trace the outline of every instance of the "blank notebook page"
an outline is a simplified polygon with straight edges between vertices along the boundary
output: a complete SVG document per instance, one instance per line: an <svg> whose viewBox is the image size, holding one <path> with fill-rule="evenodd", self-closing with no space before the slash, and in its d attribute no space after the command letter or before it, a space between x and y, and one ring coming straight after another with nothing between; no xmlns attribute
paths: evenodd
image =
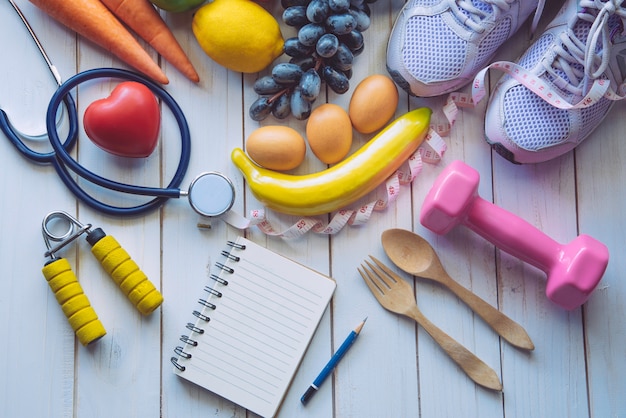
<svg viewBox="0 0 626 418"><path fill-rule="evenodd" d="M175 373L262 416L274 416L279 407L335 289L335 281L302 265L292 261L240 236L229 252L224 252L219 272L214 275L228 282L224 284L217 280L205 289L194 314L197 319L193 327L189 323L186 345L177 349Z"/></svg>

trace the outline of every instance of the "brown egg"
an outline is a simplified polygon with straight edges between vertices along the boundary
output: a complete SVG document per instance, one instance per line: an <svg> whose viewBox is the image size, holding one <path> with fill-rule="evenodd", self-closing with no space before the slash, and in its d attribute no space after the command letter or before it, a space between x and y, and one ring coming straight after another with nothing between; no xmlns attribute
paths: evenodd
<svg viewBox="0 0 626 418"><path fill-rule="evenodd" d="M313 110L307 121L306 130L306 135L312 152L323 162L327 164L333 164L342 160L349 153L352 143L352 125L349 117L346 111L338 105L326 103Z"/></svg>
<svg viewBox="0 0 626 418"><path fill-rule="evenodd" d="M266 168L279 171L284 171L293 169L299 166L304 160L306 152L306 143L304 139L295 129L285 126L265 126L257 129L249 136L246 142L246 152L253 161L259 165Z"/></svg>
<svg viewBox="0 0 626 418"><path fill-rule="evenodd" d="M366 134L374 132L384 127L394 115L398 105L399 97L396 85L390 77L378 74L367 77L360 82L355 89L351 98L349 106L349 115L354 127L358 132Z"/></svg>

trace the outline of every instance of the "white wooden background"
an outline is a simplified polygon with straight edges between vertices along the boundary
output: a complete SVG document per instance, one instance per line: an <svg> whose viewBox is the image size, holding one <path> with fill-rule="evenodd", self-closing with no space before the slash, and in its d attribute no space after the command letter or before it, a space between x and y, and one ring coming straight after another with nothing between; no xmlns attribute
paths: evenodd
<svg viewBox="0 0 626 418"><path fill-rule="evenodd" d="M339 285L279 414L284 417L626 417L626 355L624 262L626 154L624 104L619 102L601 127L575 151L551 162L532 166L514 166L491 152L482 138L485 102L476 108L463 110L447 141L449 148L440 165L427 165L411 187L405 186L398 201L363 227L350 227L331 237L309 234L293 241L267 237L256 228L245 231L248 238L335 278ZM4 269L0 299L0 417L148 417L249 416L246 411L174 376L170 358L205 280L207 260L218 255L225 241L243 233L219 222L209 232L195 228L198 218L184 200L170 201L159 211L127 220L102 215L75 201L50 166L32 164L21 156L2 135L0 142L1 173L0 178L0 264ZM525 219L559 242L568 242L580 233L588 233L608 245L612 257L602 282L586 306L567 313L545 298L545 274L503 253L462 226L441 238L427 231L417 222L421 203L437 174L453 159L461 159L481 171L480 195ZM473 384L423 330L410 321L382 310L362 282L355 269L369 253L386 260L380 241L381 232L392 227L411 229L425 236L435 247L449 273L525 327L537 347L531 354L505 344L458 299L439 286L413 277L419 304L426 316L492 366L503 380L503 393L491 392ZM237 191L236 210L243 213L258 207L228 155L259 125L247 117L248 106L257 98L251 87L257 75L240 75L216 65L199 48L190 30L191 14L166 15L167 21L200 73L201 83L194 86L166 63L161 64L171 81L167 88L185 112L192 132L193 152L184 188L201 171L218 170L233 178ZM64 252L109 334L89 348L79 345L40 271L45 261L40 226L45 213L63 209L115 236L164 294L165 303L148 318L141 317L94 260L83 238ZM6 0L0 3L0 105L21 129L32 132L43 129L43 116L55 85L24 28ZM147 160L130 162L104 155L82 134L76 154L79 160L101 174L140 184L166 184L178 158L178 131L165 110L159 150ZM18 1L64 79L90 68L125 65L52 20L25 0ZM365 34L366 52L356 59L351 90L364 76L385 72L385 50L390 31L403 0L380 0L372 6L373 24ZM346 335L365 315L369 318L359 341L309 404L303 408L298 399ZM77 95L80 115L91 101L108 95L115 82L104 81L83 85ZM510 41L501 58L514 59L531 40L527 28ZM442 99L414 99L402 93L397 115L424 104L439 110ZM296 218L270 212L270 221L286 229ZM307 162L298 171L304 173L325 168L309 154ZM347 107L350 93L319 98ZM286 123L303 131L305 122L269 120L262 124ZM276 0L269 6L279 18L282 9ZM552 5L542 20L544 25L559 5ZM369 138L357 135L355 149ZM129 199L114 197L121 204Z"/></svg>

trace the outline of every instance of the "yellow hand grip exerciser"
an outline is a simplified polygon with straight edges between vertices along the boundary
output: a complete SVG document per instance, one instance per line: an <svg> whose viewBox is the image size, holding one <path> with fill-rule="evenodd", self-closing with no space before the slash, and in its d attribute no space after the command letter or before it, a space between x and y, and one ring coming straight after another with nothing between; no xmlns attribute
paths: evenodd
<svg viewBox="0 0 626 418"><path fill-rule="evenodd" d="M139 311L145 315L149 314L161 305L163 298L161 294L127 253L113 237L106 235L101 228L91 229L91 224L83 224L65 212L58 211L47 214L43 221L42 229L47 248L45 255L50 257L42 271L77 336L82 344L86 345L102 337L106 332L66 259L57 257L56 253L84 233L94 255L106 271ZM59 220L70 225L63 235L54 234L51 230L53 222ZM58 242L54 247L51 242Z"/></svg>

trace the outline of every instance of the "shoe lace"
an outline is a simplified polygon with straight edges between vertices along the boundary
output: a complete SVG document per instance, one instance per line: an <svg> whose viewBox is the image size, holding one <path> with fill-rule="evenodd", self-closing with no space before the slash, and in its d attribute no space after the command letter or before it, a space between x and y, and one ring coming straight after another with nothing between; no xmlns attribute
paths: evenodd
<svg viewBox="0 0 626 418"><path fill-rule="evenodd" d="M561 89L577 96L583 96L590 88L593 81L602 77L608 66L611 55L612 38L615 34L616 28L609 25L609 19L616 14L620 19L619 29L623 31L626 23L626 11L621 5L624 0L581 0L577 18L591 24L586 40L579 39L574 30L574 25L570 25L569 29L561 35L560 42L555 50L556 56L551 63L544 63L545 70L552 76L554 84Z"/></svg>
<svg viewBox="0 0 626 418"><path fill-rule="evenodd" d="M612 38L615 34L615 28L610 28L609 22L610 16L617 15L621 19L619 28L624 31L626 20L626 10L621 5L624 0L610 0L605 3L599 0L595 0L594 4L603 4L598 14L591 27L586 48L585 57L585 71L588 76L594 79L600 77L604 72L609 64L610 54L610 47L612 43ZM600 45L601 47L599 54L595 53L599 39L601 39ZM600 64L596 66L598 60Z"/></svg>
<svg viewBox="0 0 626 418"><path fill-rule="evenodd" d="M497 20L499 14L510 9L511 4L517 0L480 0L481 3L488 7L477 7L477 3L471 0L454 0L453 5L451 9L457 19L469 28L475 32L480 33L484 32L485 27L480 24L484 19L493 14ZM535 31L542 13L546 0L540 0L536 10L532 25L531 32Z"/></svg>

